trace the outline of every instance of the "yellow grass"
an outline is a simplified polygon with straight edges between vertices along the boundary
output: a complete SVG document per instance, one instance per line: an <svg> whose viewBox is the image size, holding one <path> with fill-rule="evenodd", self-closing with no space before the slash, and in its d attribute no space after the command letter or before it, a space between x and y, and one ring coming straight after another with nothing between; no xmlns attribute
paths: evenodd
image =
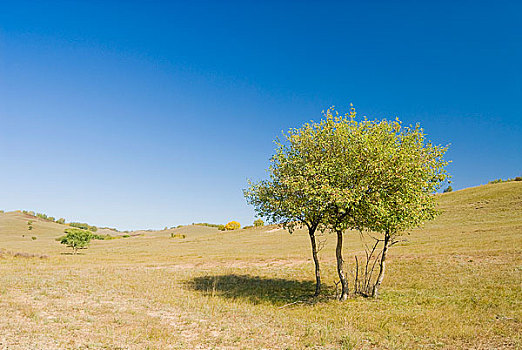
<svg viewBox="0 0 522 350"><path fill-rule="evenodd" d="M205 226L189 226L164 231L146 232L141 236L104 241L94 241L88 249L75 256L56 240L66 226L35 219L18 212L0 214L0 310L0 348L17 349L170 349L304 349L401 349L424 348L474 349L521 348L521 315L522 182L510 182L472 188L439 196L439 207L444 213L431 223L405 237L407 241L392 247L380 300L353 298L343 303L335 301L334 236L326 234L327 243L320 253L326 287L325 296L317 300L308 298L313 292L313 267L307 234L301 230L293 235L273 227L223 232ZM353 254L362 250L357 234L348 232L344 253L349 269L353 268ZM27 220L34 220L32 232L27 229ZM171 238L171 233L185 235L186 238Z"/></svg>

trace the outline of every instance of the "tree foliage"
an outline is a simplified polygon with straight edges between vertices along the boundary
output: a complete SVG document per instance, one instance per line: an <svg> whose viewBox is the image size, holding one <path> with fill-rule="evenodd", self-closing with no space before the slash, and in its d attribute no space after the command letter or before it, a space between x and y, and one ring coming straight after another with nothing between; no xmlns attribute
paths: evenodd
<svg viewBox="0 0 522 350"><path fill-rule="evenodd" d="M65 245L73 249L73 253L76 254L78 249L82 249L86 248L89 244L93 236L91 232L80 229L74 228L66 229L63 231L67 234L61 239L60 243Z"/></svg>
<svg viewBox="0 0 522 350"><path fill-rule="evenodd" d="M239 222L235 221L231 221L225 225L225 230L236 230L241 228L241 226Z"/></svg>
<svg viewBox="0 0 522 350"><path fill-rule="evenodd" d="M355 109L342 116L331 107L320 122L307 123L298 129L291 129L285 136L283 142L276 141L277 147L269 168L270 178L255 184L251 183L245 194L248 202L253 205L257 214L273 222L282 224L291 231L298 226L308 226L315 262L317 251L314 234L316 229L329 229L337 233L336 253L338 273L342 286L341 299L345 299L348 292L347 283L343 268L342 247L343 233L349 229L374 232L382 235L383 248L379 264L379 278L372 288L375 297L383 277L387 249L391 246L398 235L431 219L436 215L434 193L448 177L445 168L447 162L442 159L447 147L435 146L428 141L419 125L404 127L400 121L357 119ZM316 277L319 285L319 269L316 261Z"/></svg>

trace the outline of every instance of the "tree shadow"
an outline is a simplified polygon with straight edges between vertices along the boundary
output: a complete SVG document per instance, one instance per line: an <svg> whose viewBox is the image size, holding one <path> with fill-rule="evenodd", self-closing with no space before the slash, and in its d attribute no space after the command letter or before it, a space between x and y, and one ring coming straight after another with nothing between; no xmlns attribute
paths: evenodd
<svg viewBox="0 0 522 350"><path fill-rule="evenodd" d="M231 274L226 275L208 276L197 277L186 283L189 288L203 293L207 295L218 296L234 299L243 299L255 304L264 303L266 302L277 305L284 305L294 303L314 303L323 299L320 298L313 298L315 287L315 283L308 281L300 281L276 278L267 278L255 276Z"/></svg>

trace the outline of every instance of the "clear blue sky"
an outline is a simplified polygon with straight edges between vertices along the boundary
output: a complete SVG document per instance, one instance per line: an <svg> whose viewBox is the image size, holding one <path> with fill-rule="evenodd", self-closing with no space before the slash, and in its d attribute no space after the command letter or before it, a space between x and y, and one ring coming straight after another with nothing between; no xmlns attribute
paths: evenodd
<svg viewBox="0 0 522 350"><path fill-rule="evenodd" d="M0 2L0 208L37 210L57 217L126 229L156 228L200 221L222 223L235 219L246 225L253 221L253 212L241 195L248 179L263 179L273 147L272 140L283 131L319 117L322 110L333 104L345 112L352 101L360 114L373 118L400 118L407 123L420 122L434 143L452 144L446 158L453 160L450 169L455 189L478 185L493 179L522 175L522 6L520 1L418 1L359 1L347 2L266 1L160 2L62 1L4 1Z"/></svg>

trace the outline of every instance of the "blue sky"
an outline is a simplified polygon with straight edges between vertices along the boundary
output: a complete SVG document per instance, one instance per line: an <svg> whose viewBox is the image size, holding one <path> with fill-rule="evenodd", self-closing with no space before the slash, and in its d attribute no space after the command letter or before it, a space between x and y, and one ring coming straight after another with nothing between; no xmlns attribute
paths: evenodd
<svg viewBox="0 0 522 350"><path fill-rule="evenodd" d="M373 118L399 118L406 123L420 123L434 143L451 144L447 158L453 161L449 168L455 189L478 185L493 179L522 176L522 4L518 1L506 2L452 1L420 2L236 1L144 2L2 1L0 9L0 209L31 209L70 220L123 229L154 228L197 222L224 223L233 219L249 225L255 216L241 194L249 178L256 180L264 178L275 139L282 131L320 117L322 110L332 105L345 112L352 102L360 114Z"/></svg>

